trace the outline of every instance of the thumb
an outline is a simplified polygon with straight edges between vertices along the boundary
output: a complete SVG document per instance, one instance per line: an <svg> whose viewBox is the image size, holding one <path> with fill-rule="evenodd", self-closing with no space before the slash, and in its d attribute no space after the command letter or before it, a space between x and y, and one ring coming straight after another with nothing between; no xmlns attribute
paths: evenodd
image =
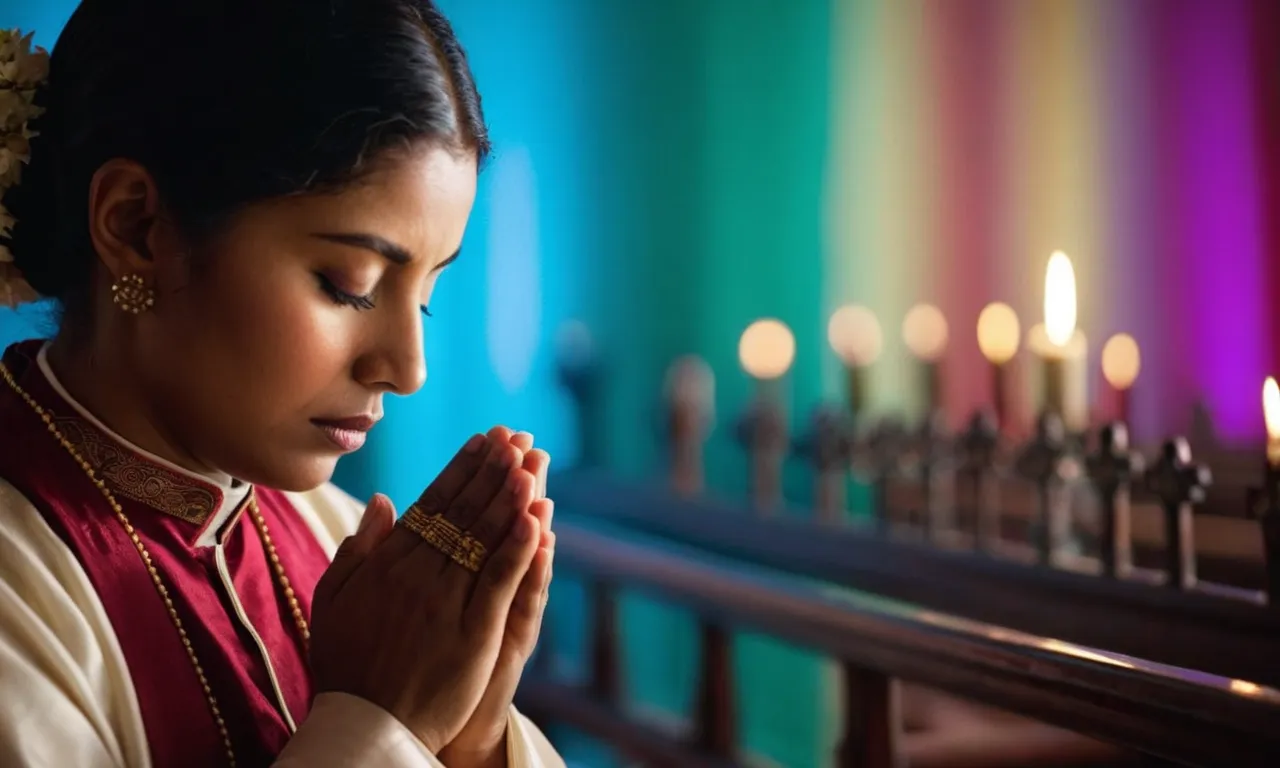
<svg viewBox="0 0 1280 768"><path fill-rule="evenodd" d="M389 498L381 494L375 494L370 500L362 516L356 532L342 541L335 554L333 560L316 587L317 594L334 594L342 587L363 561L366 556L374 550L393 529L395 520L395 508Z"/></svg>

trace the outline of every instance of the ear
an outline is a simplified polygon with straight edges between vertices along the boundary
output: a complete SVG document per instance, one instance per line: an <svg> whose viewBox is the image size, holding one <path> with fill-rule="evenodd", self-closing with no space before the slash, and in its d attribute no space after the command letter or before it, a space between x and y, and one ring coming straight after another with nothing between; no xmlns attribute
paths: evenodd
<svg viewBox="0 0 1280 768"><path fill-rule="evenodd" d="M163 262L177 255L180 247L176 233L163 216L158 187L147 169L133 160L114 159L99 167L90 184L89 215L90 238L97 254L113 280L129 274L136 274L152 285L155 281L155 275Z"/></svg>

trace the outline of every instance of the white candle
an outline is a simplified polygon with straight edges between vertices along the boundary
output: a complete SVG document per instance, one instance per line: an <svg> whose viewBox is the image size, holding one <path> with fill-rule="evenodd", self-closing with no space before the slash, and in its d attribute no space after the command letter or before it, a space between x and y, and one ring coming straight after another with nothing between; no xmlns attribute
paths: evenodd
<svg viewBox="0 0 1280 768"><path fill-rule="evenodd" d="M1267 453L1268 465L1273 468L1280 469L1280 390L1274 377L1269 377L1265 380L1263 391L1264 416L1267 434Z"/></svg>
<svg viewBox="0 0 1280 768"><path fill-rule="evenodd" d="M1077 328L1076 287L1074 270L1068 257L1060 251L1051 255L1046 272L1044 304L1045 324L1034 326L1028 334L1028 345L1042 361L1042 409L1058 413L1068 428L1077 431L1087 428L1087 339Z"/></svg>

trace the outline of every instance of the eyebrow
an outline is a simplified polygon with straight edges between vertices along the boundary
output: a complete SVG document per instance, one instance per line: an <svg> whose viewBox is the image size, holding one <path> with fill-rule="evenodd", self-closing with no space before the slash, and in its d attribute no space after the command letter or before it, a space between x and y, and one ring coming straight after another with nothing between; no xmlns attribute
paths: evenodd
<svg viewBox="0 0 1280 768"><path fill-rule="evenodd" d="M386 239L376 235L364 233L321 233L313 233L314 237L324 240L367 250L377 253L395 264L402 265L410 263L414 258L410 251ZM457 260L461 254L460 248L450 256L435 266L433 271L440 270Z"/></svg>

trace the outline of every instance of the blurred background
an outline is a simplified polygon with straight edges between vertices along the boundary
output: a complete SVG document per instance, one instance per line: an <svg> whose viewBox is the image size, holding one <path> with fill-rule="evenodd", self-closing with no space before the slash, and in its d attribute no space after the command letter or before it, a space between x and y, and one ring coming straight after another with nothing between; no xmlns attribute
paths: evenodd
<svg viewBox="0 0 1280 768"><path fill-rule="evenodd" d="M496 422L532 432L561 468L577 462L584 433L597 435L605 466L622 476L649 477L662 468L661 403L666 369L679 355L699 355L714 371L718 425L707 450L707 484L724 495L744 493L742 460L726 429L754 392L739 362L739 336L757 318L778 318L794 333L795 351L784 398L797 421L815 405L844 396L845 367L828 344L828 320L839 306L855 302L873 311L883 329L882 350L867 372L867 408L914 418L925 410L925 376L899 331L909 310L922 301L937 307L947 324L947 342L938 359L941 403L956 424L993 398L991 367L978 347L979 312L993 300L1009 304L1025 329L1044 320L1045 270L1051 253L1064 252L1075 269L1078 328L1088 342L1081 382L1091 411L1113 407L1100 362L1105 340L1130 333L1141 351L1141 372L1128 396L1133 432L1146 441L1189 429L1198 404L1225 444L1251 444L1263 436L1260 383L1280 366L1280 336L1270 311L1280 292L1280 16L1274 0L439 0L469 49L495 145L460 260L442 279L427 328L428 382L419 395L387 404L389 418L364 451L344 461L337 480L358 497L380 489L405 507L467 436ZM758 762L790 766L825 765L837 736L832 673L824 660L775 641L744 635L735 639L743 740ZM695 666L689 617L656 601L625 595L620 607L629 696L657 718L687 715ZM597 422L585 425L557 376L568 327L588 336L605 387ZM73 0L0 0L0 18L51 48ZM572 641L586 621L580 585L559 571L552 611L566 666L583 657ZM0 312L0 344L52 331L44 307ZM1026 424L1036 408L1030 352L1012 361L1011 410ZM567 754L582 765L611 765L608 749L564 735Z"/></svg>

